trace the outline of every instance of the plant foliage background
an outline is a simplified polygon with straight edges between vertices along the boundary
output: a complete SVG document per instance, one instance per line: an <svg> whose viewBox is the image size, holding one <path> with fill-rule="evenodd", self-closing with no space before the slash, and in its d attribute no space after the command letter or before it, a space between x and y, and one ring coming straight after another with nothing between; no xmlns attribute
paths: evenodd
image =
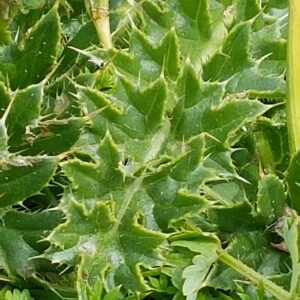
<svg viewBox="0 0 300 300"><path fill-rule="evenodd" d="M1 153L0 188L0 261L1 299L175 299L274 299L263 284L253 285L252 281L217 258L222 250L297 296L298 272L297 223L283 221L292 212L287 207L286 170L289 164L288 143L284 108L288 3L282 0L206 0L134 1L112 0L109 4L113 49L103 48L86 7L96 5L93 1L70 0L57 2L49 0L3 0L0 5L0 149ZM292 182L295 175L290 171L288 179Z"/></svg>

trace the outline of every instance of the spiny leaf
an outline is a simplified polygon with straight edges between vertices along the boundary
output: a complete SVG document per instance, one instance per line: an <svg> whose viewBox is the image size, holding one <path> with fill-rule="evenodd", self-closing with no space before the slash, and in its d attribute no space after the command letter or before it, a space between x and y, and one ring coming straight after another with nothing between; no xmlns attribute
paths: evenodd
<svg viewBox="0 0 300 300"><path fill-rule="evenodd" d="M18 88L24 88L31 84L37 83L43 80L50 70L56 58L58 44L60 37L59 17L56 10L52 9L38 22L28 35L28 37L19 45L13 43L0 49L0 80L6 82L7 77L9 80L10 87L14 90Z"/></svg>
<svg viewBox="0 0 300 300"><path fill-rule="evenodd" d="M270 24L264 24L260 30L256 31L251 34L250 46L250 50L253 56L258 59L265 57L265 58L259 65L260 70L267 74L278 74L278 76L282 75L286 67L286 38L281 30L285 21L280 19Z"/></svg>
<svg viewBox="0 0 300 300"><path fill-rule="evenodd" d="M163 66L167 75L172 79L176 79L178 71L179 65L179 58L177 37L174 31L170 30L164 37L158 46L155 46L147 40L145 36L139 31L135 31L131 36L130 45L130 49L136 54L136 58L141 62L141 70L142 77L146 79L155 78L155 74L157 72L161 72ZM157 70L155 73L153 70Z"/></svg>
<svg viewBox="0 0 300 300"><path fill-rule="evenodd" d="M285 94L285 84L283 80L282 73L275 76L273 72L267 71L259 68L265 56L272 53L260 50L260 55L258 55L257 50L254 55L257 59L257 62L250 56L249 41L253 20L252 20L236 24L230 31L220 51L213 56L203 67L203 76L205 80L222 81L227 81L226 91L231 92L243 92L248 91L255 94L261 94L266 92L267 90L269 94L279 97ZM253 37L259 34L259 30ZM257 49L262 48L259 44ZM252 50L254 47L252 43Z"/></svg>
<svg viewBox="0 0 300 300"><path fill-rule="evenodd" d="M153 81L159 77L162 73L171 79L175 80L178 74L179 64L179 53L177 37L173 30L167 32L160 42L154 43L149 41L141 31L134 29L130 37L129 52L129 56L126 52L111 53L110 56L114 61L114 65L121 69L122 73L130 76L131 80L133 75L136 79L139 75L143 83L146 82Z"/></svg>
<svg viewBox="0 0 300 300"><path fill-rule="evenodd" d="M261 11L261 8L257 0L251 0L247 1L241 1L237 2L235 9L235 20L236 24L238 24L243 21L249 20L253 18L258 15Z"/></svg>
<svg viewBox="0 0 300 300"><path fill-rule="evenodd" d="M71 48L71 47L80 49L84 49L98 42L98 38L94 27L92 21L87 22L87 23L80 27L79 31L68 41L61 54L60 58L60 63L57 70L56 69L56 74L62 74L70 68L74 67L74 63L75 63L78 56L78 53Z"/></svg>
<svg viewBox="0 0 300 300"><path fill-rule="evenodd" d="M156 129L162 120L165 108L166 94L166 84L164 79L160 78L146 89L142 89L138 86L134 86L129 82L124 79L118 80L117 85L118 89L116 95L107 95L103 93L100 93L88 88L80 88L80 97L89 111L91 111L108 106L103 112L103 113L92 120L92 127L102 127L102 132L108 121L110 133L114 136L115 132L120 130L130 137L139 139L143 138L148 134L152 132Z"/></svg>
<svg viewBox="0 0 300 300"><path fill-rule="evenodd" d="M145 89L141 90L139 86L134 86L123 78L122 83L126 91L128 98L138 111L144 115L146 119L146 123L150 130L152 130L158 127L162 121L162 119L165 107L165 100L167 97L167 89L166 82L162 76L154 82Z"/></svg>
<svg viewBox="0 0 300 300"><path fill-rule="evenodd" d="M24 278L30 277L34 272L34 263L28 259L37 253L33 250L16 231L12 229L4 227L0 227L1 238L0 241L1 248L0 253L0 268L4 270L9 278L13 279L14 277L18 275Z"/></svg>
<svg viewBox="0 0 300 300"><path fill-rule="evenodd" d="M175 116L172 127L177 129L176 136L188 138L193 135L205 132L217 139L221 143L226 143L230 136L246 122L265 112L268 108L255 100L238 100L222 103L222 99L224 94L224 90L222 85L213 83L200 83L198 78L188 62L178 81L179 86L185 87L189 82L193 82L193 96L189 97L190 93L188 89L179 90L178 101L174 112Z"/></svg>
<svg viewBox="0 0 300 300"><path fill-rule="evenodd" d="M105 161L105 163L109 164L114 168L118 168L121 158L119 153L118 148L111 136L109 132L107 132L99 147L99 154L101 158Z"/></svg>
<svg viewBox="0 0 300 300"><path fill-rule="evenodd" d="M250 30L251 22L243 22L233 28L223 44L222 49L219 53L212 57L210 61L204 66L204 77L206 80L219 81L223 81L230 78L232 76L237 72L243 69L248 67L250 63L248 56L248 42Z"/></svg>
<svg viewBox="0 0 300 300"><path fill-rule="evenodd" d="M218 50L226 34L226 30L222 20L223 20L223 15L224 7L216 1L213 1L214 10L210 10L210 1L193 1L193 2L181 0L182 1L168 2L163 5L163 9L160 8L158 4L147 1L142 5L146 13L145 16L145 29L148 35L152 37L155 40L160 40L162 33L167 32L171 26L174 26L177 35L179 39L179 45L181 52L184 57L190 57L192 62L199 68L201 62L206 60Z"/></svg>
<svg viewBox="0 0 300 300"><path fill-rule="evenodd" d="M201 159L203 158L204 150L204 139L203 135L199 135L201 136L196 136L189 140L184 150L185 152L183 156L179 160L173 168L172 168L170 173L171 177L179 181L185 181L187 178L190 172L192 172L197 168L199 164Z"/></svg>
<svg viewBox="0 0 300 300"><path fill-rule="evenodd" d="M16 156L6 160L2 158L0 169L0 207L4 207L9 205L16 204L24 200L28 197L38 193L42 188L48 184L54 173L57 165L57 158L39 157L28 157Z"/></svg>
<svg viewBox="0 0 300 300"><path fill-rule="evenodd" d="M50 120L43 123L41 122L39 126L34 127L27 133L28 135L24 142L18 147L12 148L12 151L20 151L24 155L38 155L43 154L56 155L68 151L76 143L79 138L85 123L83 118L77 118L72 118L61 120Z"/></svg>
<svg viewBox="0 0 300 300"><path fill-rule="evenodd" d="M291 203L292 207L298 211L300 211L300 203L299 198L298 196L300 191L300 187L299 185L300 179L299 175L300 175L299 171L300 165L300 151L293 156L291 160L288 168L285 175L286 180L288 187L289 194L291 199Z"/></svg>
<svg viewBox="0 0 300 300"><path fill-rule="evenodd" d="M199 31L201 35L205 38L210 38L211 36L211 22L212 24L210 13L208 1L192 1L192 2L185 0L179 0L180 5L184 12L190 17L195 20Z"/></svg>
<svg viewBox="0 0 300 300"><path fill-rule="evenodd" d="M26 130L27 126L34 125L37 123L40 113L40 109L42 101L43 93L43 87L40 83L39 85L32 85L23 90L19 90L15 93L12 106L11 107L8 116L6 120L6 124L8 129L9 139L9 145L13 147L21 144L24 142Z"/></svg>
<svg viewBox="0 0 300 300"><path fill-rule="evenodd" d="M281 181L276 177L272 175L268 175L263 178L259 183L257 201L257 209L258 217L263 219L266 224L270 224L280 217L283 213L285 201L285 196L284 187Z"/></svg>
<svg viewBox="0 0 300 300"><path fill-rule="evenodd" d="M82 256L81 265L81 276L88 277L88 282L93 285L98 275L104 270L110 267L109 274L111 279L107 282L110 287L115 285L122 284L128 289L135 290L144 290L148 288L144 283L139 269L141 265L147 266L159 264L159 257L157 247L164 241L164 235L157 232L146 230L140 222L143 222L138 215L134 216L126 216L120 225L115 211L111 203L107 202L99 201L90 210L73 200L68 204L67 219L67 223L61 225L50 235L49 240L62 250L51 253L51 248L47 256L54 262L74 264L75 260L78 255Z"/></svg>
<svg viewBox="0 0 300 300"><path fill-rule="evenodd" d="M64 211L67 216L67 222L58 227L48 238L52 244L62 250L58 252L50 248L47 255L53 262L73 264L78 256L84 255L82 262L82 272L89 275L89 283L93 285L98 275L106 269L110 268L105 280L110 287L123 283L127 290L138 291L144 291L148 289L140 273L140 266L150 267L161 264L159 247L165 239L165 235L155 230L156 226L152 216L149 212L151 208L148 195L142 190L142 177L136 179L125 176L118 168L112 167L111 161L102 160L95 164L81 162L77 160L71 160L61 165L63 170L72 182L72 195L66 192L64 196L65 206ZM160 129L154 142L155 147L150 146L144 158L145 163L159 152L166 135L165 129ZM100 145L99 154L104 157L113 145L113 140L106 137ZM86 207L84 199L89 199L90 204ZM115 150L114 159L118 157ZM96 258L98 264L94 264Z"/></svg>
<svg viewBox="0 0 300 300"><path fill-rule="evenodd" d="M209 218L210 222L217 225L219 229L225 232L234 232L252 230L257 230L260 226L255 220L251 212L252 208L251 204L245 201L238 204L229 206L217 206L209 208Z"/></svg>
<svg viewBox="0 0 300 300"><path fill-rule="evenodd" d="M71 179L73 183L75 188L78 189L76 193L81 197L91 198L96 196L99 197L108 193L113 190L117 187L123 187L123 176L120 170L110 165L110 161L106 161L104 164L94 164L81 162L80 160L71 160L67 163L62 165L64 171L67 176ZM105 157L105 153L103 153L103 157Z"/></svg>

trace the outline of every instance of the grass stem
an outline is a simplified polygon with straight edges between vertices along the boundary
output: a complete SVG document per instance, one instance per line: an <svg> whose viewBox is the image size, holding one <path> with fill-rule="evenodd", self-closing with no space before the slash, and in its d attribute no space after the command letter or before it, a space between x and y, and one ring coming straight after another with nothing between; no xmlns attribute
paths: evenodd
<svg viewBox="0 0 300 300"><path fill-rule="evenodd" d="M300 0L289 0L289 22L287 60L287 91L286 112L289 135L290 153L292 157L296 152L300 150L300 56L299 58L300 50Z"/></svg>
<svg viewBox="0 0 300 300"><path fill-rule="evenodd" d="M109 10L109 0L85 0L86 7L91 17L98 35L101 44L103 48L107 49L111 49L113 46L110 29Z"/></svg>

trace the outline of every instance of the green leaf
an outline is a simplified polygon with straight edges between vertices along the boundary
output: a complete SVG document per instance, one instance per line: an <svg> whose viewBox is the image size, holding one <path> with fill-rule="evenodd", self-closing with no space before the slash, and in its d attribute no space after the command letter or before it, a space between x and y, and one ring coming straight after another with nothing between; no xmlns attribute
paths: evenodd
<svg viewBox="0 0 300 300"><path fill-rule="evenodd" d="M157 230L153 217L149 212L150 199L142 188L142 177L136 179L128 177L116 168L112 168L111 161L97 160L95 156L97 163L93 164L73 159L61 165L64 172L72 182L72 190L69 194L67 190L64 195L62 208L67 217L67 221L56 228L48 238L52 245L46 254L54 263L75 265L76 259L81 259L81 267L77 275L79 279L88 276L89 285L93 286L97 277L103 272L108 270L104 280L106 285L111 289L121 284L128 290L143 292L149 289L141 275L141 266L148 267L161 265L160 246L167 236ZM156 135L154 142L155 147L149 146L144 158L145 162L155 157L164 141L166 133L168 128L162 128ZM113 147L113 140L106 137L100 145L99 154L104 156ZM115 147L114 161L117 156Z"/></svg>
<svg viewBox="0 0 300 300"><path fill-rule="evenodd" d="M61 250L52 252L50 248L47 255L54 263L65 263L74 264L77 256L82 257L81 262L80 277L86 277L90 285L95 284L95 278L103 271L110 267L108 281L110 287L122 283L126 288L134 290L144 290L148 288L143 281L140 271L140 266L149 266L155 264L159 264L159 259L157 248L164 240L164 235L158 232L150 231L143 227L142 216L135 215L131 216L125 216L123 224L118 225L118 217L112 205L109 201L99 201L90 210L73 200L69 200L67 215L67 222L61 225L47 238Z"/></svg>
<svg viewBox="0 0 300 300"><path fill-rule="evenodd" d="M200 255L196 255L193 259L193 265L190 266L184 269L182 275L185 280L183 287L183 295L187 296L187 300L195 300L200 289L202 289L205 285L205 280L209 272L212 265L217 258L216 249L217 251L218 245L215 243L207 241L203 241L202 246L203 248Z"/></svg>
<svg viewBox="0 0 300 300"><path fill-rule="evenodd" d="M80 198L84 197L91 198L96 196L100 197L108 193L114 189L119 186L124 188L123 183L123 176L120 170L117 169L109 164L109 161L105 161L105 163L96 165L91 163L85 163L79 160L71 160L64 164L62 166L65 174L70 178L71 178L74 185L77 190L76 193ZM105 155L104 151L101 152Z"/></svg>
<svg viewBox="0 0 300 300"><path fill-rule="evenodd" d="M203 67L203 75L205 80L220 81L227 81L226 90L231 93L243 93L248 92L260 95L266 95L266 92L272 96L281 97L285 96L285 83L282 76L284 69L281 69L281 71L276 77L270 68L277 64L277 60L274 61L274 64L270 64L267 71L260 65L264 63L265 57L274 51L266 52L258 51L258 49L253 47L257 61L252 58L249 52L250 50L249 39L251 31L252 20L239 23L232 28L222 46L222 49L211 58ZM255 40L255 35L253 37Z"/></svg>
<svg viewBox="0 0 300 300"><path fill-rule="evenodd" d="M283 183L279 179L273 175L268 175L264 177L259 182L257 200L257 214L260 219L267 225L272 223L280 217L283 213L285 202L285 192Z"/></svg>
<svg viewBox="0 0 300 300"><path fill-rule="evenodd" d="M39 21L20 45L13 43L0 49L0 79L5 82L8 77L10 86L14 90L18 88L25 88L29 85L42 81L49 72L56 58L60 36L59 16L56 10L52 9L45 15Z"/></svg>
<svg viewBox="0 0 300 300"><path fill-rule="evenodd" d="M62 74L70 68L74 67L74 65L78 56L77 52L70 48L71 47L79 49L83 49L87 48L92 44L96 44L98 41L98 37L95 29L91 20L85 24L83 24L73 37L68 41L61 54L60 59L61 62L56 71L57 74Z"/></svg>
<svg viewBox="0 0 300 300"><path fill-rule="evenodd" d="M198 166L200 162L200 161L203 157L204 151L204 136L202 135L192 137L186 145L184 151L185 152L182 157L178 160L177 164L171 169L171 174L170 172L171 177L179 181L185 181L187 178L190 172L193 172Z"/></svg>
<svg viewBox="0 0 300 300"><path fill-rule="evenodd" d="M299 183L300 181L300 152L297 152L291 159L290 163L285 175L286 180L288 187L289 195L291 199L291 203L292 207L298 211L300 211L300 203L298 195L299 195L300 189Z"/></svg>
<svg viewBox="0 0 300 300"><path fill-rule="evenodd" d="M222 45L222 49L219 53L212 57L208 63L204 65L204 77L206 80L219 81L223 81L228 79L236 73L244 68L246 68L250 65L250 61L248 57L248 42L250 30L251 22L242 22L233 28L223 44Z"/></svg>
<svg viewBox="0 0 300 300"><path fill-rule="evenodd" d="M192 263L183 269L176 266L173 270L173 272L168 274L173 276L180 270L182 271L181 278L185 281L178 284L182 285L182 293L190 300L196 300L199 290L205 286L205 281L211 267L217 258L217 250L219 246L218 242L213 235L204 234L200 231L195 231L193 232L183 232L170 237L170 245L178 251L187 250L191 251L191 255L185 255L192 258ZM176 269L176 273L173 273L175 271ZM171 268L168 270L172 270Z"/></svg>
<svg viewBox="0 0 300 300"><path fill-rule="evenodd" d="M8 228L0 227L0 231L1 235L0 242L1 247L0 254L0 268L4 270L8 276L8 280L17 281L16 276L27 278L31 276L35 271L33 262L28 259L36 254L37 254L24 240L15 230Z"/></svg>
<svg viewBox="0 0 300 300"><path fill-rule="evenodd" d="M199 31L201 35L205 38L210 38L211 36L211 18L209 9L208 5L208 1L199 1L201 2L196 1L190 2L186 0L179 0L179 3L183 11L191 18L195 20Z"/></svg>
<svg viewBox="0 0 300 300"><path fill-rule="evenodd" d="M9 291L8 290L5 294L5 299L3 300L31 300L34 298L30 297L30 295L29 290L23 290L22 292L16 289L14 289L13 292Z"/></svg>
<svg viewBox="0 0 300 300"><path fill-rule="evenodd" d="M125 80L125 78L121 78L122 82L127 94L128 98L136 109L145 116L146 126L151 130L155 129L161 124L163 117L165 100L167 96L167 88L165 79L162 76L142 91L139 86L133 86L130 82Z"/></svg>
<svg viewBox="0 0 300 300"><path fill-rule="evenodd" d="M260 30L256 31L251 34L250 46L250 50L253 54L255 58L259 59L262 57L266 57L259 65L260 70L265 74L278 74L279 76L284 73L286 66L286 37L282 34L281 29L283 25L283 20L276 19L276 21L269 24L264 24Z"/></svg>
<svg viewBox="0 0 300 300"><path fill-rule="evenodd" d="M236 11L235 16L235 20L236 24L238 24L242 21L249 20L256 16L261 10L261 8L257 0L250 0L248 1L241 1L237 2L235 9Z"/></svg>
<svg viewBox="0 0 300 300"><path fill-rule="evenodd" d="M39 157L29 157L15 156L8 160L1 160L0 185L0 207L4 207L9 205L16 204L41 191L42 188L47 185L56 170L57 162L57 158Z"/></svg>
<svg viewBox="0 0 300 300"><path fill-rule="evenodd" d="M43 251L45 248L45 243L41 243L41 239L43 238L60 223L63 216L60 211L53 211L49 212L45 211L39 212L29 212L9 211L2 217L5 227L12 229L19 233L19 234L29 246L38 251Z"/></svg>
<svg viewBox="0 0 300 300"><path fill-rule="evenodd" d="M8 130L9 138L9 145L13 147L19 145L23 143L25 138L26 128L34 125L37 123L40 113L40 109L42 101L43 93L43 85L32 85L22 90L18 90L14 96L12 105L9 112L6 122Z"/></svg>
<svg viewBox="0 0 300 300"><path fill-rule="evenodd" d="M200 62L204 61L218 50L226 34L226 30L223 21L224 6L216 1L211 2L207 1L187 1L183 0L174 2L166 2L162 9L156 2L145 1L143 5L145 12L145 29L148 35L154 40L159 40L164 33L169 31L171 26L175 26L175 31L178 37L180 50L184 57L190 57L191 61L199 68Z"/></svg>
<svg viewBox="0 0 300 300"><path fill-rule="evenodd" d="M126 98L121 102L118 101L116 104L113 104L113 100L110 96L88 88L82 88L80 91L80 98L85 102L85 106L92 112L96 109L107 107L103 112L103 117L101 114L92 120L93 125L91 126L97 130L99 126L99 128L106 131L106 124L108 119L112 123L112 127L120 127L122 131L124 131L126 135L133 137L141 138L147 134L147 130L145 122L145 117L138 113L136 109L131 105L129 103L123 102ZM114 129L109 127L109 130L113 135L115 131Z"/></svg>
<svg viewBox="0 0 300 300"><path fill-rule="evenodd" d="M105 161L105 163L109 164L114 168L118 168L121 158L117 145L114 141L109 132L107 132L104 138L101 142L99 148L99 154L101 158Z"/></svg>
<svg viewBox="0 0 300 300"><path fill-rule="evenodd" d="M162 121L165 108L166 95L166 84L164 79L160 78L146 89L143 89L139 86L134 86L129 82L122 78L117 82L118 92L115 96L97 92L89 88L80 88L80 97L90 112L94 111L96 109L108 107L103 112L103 113L92 120L93 127L104 129L108 121L110 126L108 127L112 135L114 136L116 131L120 130L131 137L141 139L145 137L148 134L156 130Z"/></svg>
<svg viewBox="0 0 300 300"><path fill-rule="evenodd" d="M21 2L24 8L27 9L33 9L42 8L45 4L46 0L21 0Z"/></svg>
<svg viewBox="0 0 300 300"><path fill-rule="evenodd" d="M177 251L175 252L170 253L166 258L165 263L162 269L163 274L165 274L171 278L171 281L174 287L181 291L184 283L184 278L182 277L182 273L185 268L191 265L192 265L192 260L195 255L195 254L191 252L187 252L183 250L181 252L181 248L177 248Z"/></svg>
<svg viewBox="0 0 300 300"><path fill-rule="evenodd" d="M191 65L188 61L181 75L178 80L178 102L174 111L174 117L172 121L172 128L176 129L176 134L178 137L182 136L186 138L200 133L205 132L212 136L220 142L225 143L242 125L266 111L267 107L254 100L233 100L229 102L222 103L222 99L224 94L224 86L216 83L201 83ZM191 83L191 90L188 88Z"/></svg>
<svg viewBox="0 0 300 300"><path fill-rule="evenodd" d="M284 240L289 251L291 257L292 263L292 276L290 284L290 288L291 298L297 297L299 295L300 269L300 264L299 257L300 259L299 238L299 228L300 230L298 216L294 214L289 218L285 219L284 223L283 234Z"/></svg>
<svg viewBox="0 0 300 300"><path fill-rule="evenodd" d="M271 248L269 237L264 235L262 232L254 231L236 235L234 239L227 248L226 251L231 255L248 266L252 268L262 275L268 277L283 273L289 272L285 264L285 263L289 258L287 254L274 250L276 249ZM207 285L217 288L227 290L236 289L236 283L238 280L241 285L245 278L232 269L219 262L213 268L207 281Z"/></svg>
<svg viewBox="0 0 300 300"><path fill-rule="evenodd" d="M108 293L107 293L103 299L104 300L113 300L117 299L118 293L119 295L119 289L121 288L116 287L118 288L116 288L112 290Z"/></svg>
<svg viewBox="0 0 300 300"><path fill-rule="evenodd" d="M134 58L140 62L140 71L144 79L148 80L157 78L160 74L163 69L165 70L165 75L169 77L174 80L177 77L179 65L179 57L177 37L174 31L170 30L162 39L158 45L153 45L153 43L149 42L143 34L139 31L134 31L131 36L130 43L130 49L136 54Z"/></svg>
<svg viewBox="0 0 300 300"><path fill-rule="evenodd" d="M84 118L72 118L59 120L55 119L49 120L42 122L40 122L36 125L31 126L29 125L25 127L26 129L25 133L22 138L22 143L10 148L11 152L21 152L24 156L33 155L31 156L43 154L56 155L68 151L76 143L80 136L84 126L85 122Z"/></svg>
<svg viewBox="0 0 300 300"><path fill-rule="evenodd" d="M223 106L216 108L204 113L202 118L203 126L204 131L210 134L221 142L225 142L230 136L234 134L236 130L246 123L260 115L265 112L268 108L264 105L257 101L247 100L237 100L235 101L231 101Z"/></svg>
<svg viewBox="0 0 300 300"><path fill-rule="evenodd" d="M237 232L242 231L253 230L258 229L261 225L257 223L255 219L252 214L252 205L248 202L245 201L238 204L229 206L216 206L209 208L209 219L211 223L216 224L218 228L224 232Z"/></svg>

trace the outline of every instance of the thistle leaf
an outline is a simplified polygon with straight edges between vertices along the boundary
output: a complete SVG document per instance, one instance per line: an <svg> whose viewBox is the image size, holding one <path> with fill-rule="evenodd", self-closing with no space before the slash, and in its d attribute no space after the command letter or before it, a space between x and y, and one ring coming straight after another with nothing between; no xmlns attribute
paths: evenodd
<svg viewBox="0 0 300 300"><path fill-rule="evenodd" d="M277 177L269 175L262 179L259 183L258 191L257 204L257 209L258 217L263 219L266 224L270 224L278 219L283 214L285 201L286 195L285 197L284 187L281 181Z"/></svg>
<svg viewBox="0 0 300 300"><path fill-rule="evenodd" d="M0 178L0 207L3 207L18 203L33 195L39 193L44 186L46 186L52 177L57 167L57 158L39 157L28 157L16 156L8 160L2 159L0 169L1 169Z"/></svg>
<svg viewBox="0 0 300 300"><path fill-rule="evenodd" d="M22 90L18 90L14 96L13 102L9 112L6 120L6 124L8 129L9 141L9 145L13 147L19 145L23 143L25 139L26 128L37 123L38 119L40 115L40 109L42 102L43 91L43 87L40 83L39 85L32 85Z"/></svg>
<svg viewBox="0 0 300 300"><path fill-rule="evenodd" d="M10 86L14 90L18 88L25 89L28 85L37 83L42 81L48 73L54 62L57 54L60 35L59 17L56 10L52 9L45 15L39 21L30 32L23 42L19 45L13 43L3 47L0 50L0 79L5 82L8 77Z"/></svg>

